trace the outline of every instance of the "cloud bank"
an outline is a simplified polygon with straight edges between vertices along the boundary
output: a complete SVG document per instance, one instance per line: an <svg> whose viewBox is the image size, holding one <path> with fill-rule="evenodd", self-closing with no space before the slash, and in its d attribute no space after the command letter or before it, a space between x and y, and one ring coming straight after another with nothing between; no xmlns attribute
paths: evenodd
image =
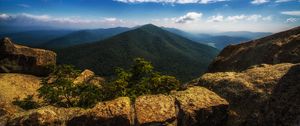
<svg viewBox="0 0 300 126"><path fill-rule="evenodd" d="M254 0L250 2L252 3L250 4L257 4L255 5L263 4L269 2L269 0Z"/></svg>
<svg viewBox="0 0 300 126"><path fill-rule="evenodd" d="M124 3L163 3L178 4L189 4L191 3L206 4L219 2L228 1L230 0L113 0L116 1Z"/></svg>
<svg viewBox="0 0 300 126"><path fill-rule="evenodd" d="M173 18L173 21L174 19L176 23L186 23L194 21L200 20L201 16L202 18L202 13L193 12L189 12L185 15L177 18Z"/></svg>
<svg viewBox="0 0 300 126"><path fill-rule="evenodd" d="M35 15L26 13L23 13L14 15L4 14L0 14L0 24L18 25L22 25L27 26L25 25L48 26L62 26L74 28L79 28L84 27L82 28L91 27L97 27L114 26L114 25L118 26L125 25L129 25L126 21L112 17L104 17L100 19L91 20L89 19L85 19L78 17L63 17L65 18L54 17L47 15Z"/></svg>
<svg viewBox="0 0 300 126"><path fill-rule="evenodd" d="M300 11L285 11L281 12L281 14L293 16L300 16Z"/></svg>

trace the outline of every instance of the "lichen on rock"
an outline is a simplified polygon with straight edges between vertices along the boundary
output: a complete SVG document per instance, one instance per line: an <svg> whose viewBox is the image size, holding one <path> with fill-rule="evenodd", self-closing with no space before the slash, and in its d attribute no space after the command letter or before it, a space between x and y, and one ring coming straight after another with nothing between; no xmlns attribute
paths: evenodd
<svg viewBox="0 0 300 126"><path fill-rule="evenodd" d="M14 72L15 73L24 73L42 76L46 76L49 71L47 67L47 66L56 64L56 55L57 54L52 51L41 49L32 48L15 44L8 38L3 38L0 42L0 72L10 73Z"/></svg>

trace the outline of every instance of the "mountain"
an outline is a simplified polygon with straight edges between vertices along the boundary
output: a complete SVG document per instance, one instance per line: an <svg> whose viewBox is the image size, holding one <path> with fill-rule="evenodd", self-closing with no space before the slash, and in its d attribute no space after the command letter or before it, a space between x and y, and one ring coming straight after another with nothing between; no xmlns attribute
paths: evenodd
<svg viewBox="0 0 300 126"><path fill-rule="evenodd" d="M216 59L212 62L209 68L209 72L232 71L237 71L244 70L253 65L261 64L265 63L266 64L275 64L288 62L293 63L300 63L300 26L292 29L278 33L262 38L244 43L236 45L227 46L227 47L223 49Z"/></svg>
<svg viewBox="0 0 300 126"><path fill-rule="evenodd" d="M241 37L251 39L256 39L268 36L272 34L273 33L267 32L258 32L242 31L229 31L227 32L223 32L215 34L216 35L221 35L235 37Z"/></svg>
<svg viewBox="0 0 300 126"><path fill-rule="evenodd" d="M229 45L239 44L243 42L249 41L250 39L242 37L234 37L221 35L219 36L211 36L200 38L205 42L210 45L219 49L223 49L225 47Z"/></svg>
<svg viewBox="0 0 300 126"><path fill-rule="evenodd" d="M141 57L151 61L157 70L169 75L173 75L184 81L191 79L198 76L205 71L208 65L217 54L218 50L212 47L194 42L188 39L164 30L156 26L149 24L120 34L115 36L98 42L75 46L58 50L58 63L72 64L80 68L88 68L103 76L112 76L115 67L119 67L128 68L132 63L132 58Z"/></svg>
<svg viewBox="0 0 300 126"><path fill-rule="evenodd" d="M193 41L205 44L215 47L219 49L222 49L227 46L233 44L238 44L245 41L249 41L250 39L245 37L235 36L230 36L219 34L220 35L207 34L201 33L203 34L195 34L187 32L174 28L168 28L164 27L162 28L168 31L176 34L187 38L193 40Z"/></svg>
<svg viewBox="0 0 300 126"><path fill-rule="evenodd" d="M232 45L224 48L211 64L210 64L208 72L186 86L196 85L208 88L227 100L229 103L230 114L228 118L227 126L294 126L299 125L300 116L299 115L300 111L299 106L300 102L299 98L300 84L299 86L300 72L300 27L294 27L296 28L274 34L266 37L236 45Z"/></svg>
<svg viewBox="0 0 300 126"><path fill-rule="evenodd" d="M0 34L16 33L21 32L36 31L49 31L58 30L62 28L47 26L36 26L32 25L30 26L26 26L14 24L15 25L3 24L1 22L0 26L1 30L0 28Z"/></svg>
<svg viewBox="0 0 300 126"><path fill-rule="evenodd" d="M23 44L21 45L31 46L35 47L40 45L46 42L56 38L59 37L66 35L74 31L72 30L35 30L33 31L26 31L22 32L10 33L0 34L0 38L7 37L11 38L12 40L17 42L17 44Z"/></svg>
<svg viewBox="0 0 300 126"><path fill-rule="evenodd" d="M122 27L117 27L115 28L102 29L84 30L76 31L66 35L52 40L42 45L42 47L51 48L60 48L67 47L75 45L87 43L97 41L102 40L109 37L113 36L126 31L130 30L130 28Z"/></svg>

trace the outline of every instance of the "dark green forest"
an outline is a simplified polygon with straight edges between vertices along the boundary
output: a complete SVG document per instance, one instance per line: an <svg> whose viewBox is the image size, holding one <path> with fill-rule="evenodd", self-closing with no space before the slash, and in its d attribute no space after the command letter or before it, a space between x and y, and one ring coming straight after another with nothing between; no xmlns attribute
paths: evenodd
<svg viewBox="0 0 300 126"><path fill-rule="evenodd" d="M125 32L110 38L100 41L94 43L75 46L56 50L58 54L58 63L63 64L71 64L81 69L90 69L102 76L107 77L111 76L115 68L118 67L127 68L132 65L133 58L140 57L147 59L145 60L151 61L156 69L164 74L172 75L184 82L197 77L204 72L209 64L218 53L219 51L212 47L202 44L200 44L172 33L164 30L156 26L149 24L150 25L145 25L130 31Z"/></svg>

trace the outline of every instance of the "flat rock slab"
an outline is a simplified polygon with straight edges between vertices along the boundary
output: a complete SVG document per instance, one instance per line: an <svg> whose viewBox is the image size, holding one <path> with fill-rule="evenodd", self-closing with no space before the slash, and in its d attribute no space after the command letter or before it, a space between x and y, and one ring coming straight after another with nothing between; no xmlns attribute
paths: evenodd
<svg viewBox="0 0 300 126"><path fill-rule="evenodd" d="M130 99L127 97L120 97L116 99L111 101L102 102L98 103L95 107L89 110L84 114L83 115L72 118L67 124L69 126L130 126L133 122L132 123L131 106Z"/></svg>
<svg viewBox="0 0 300 126"><path fill-rule="evenodd" d="M183 126L217 126L222 124L226 122L229 103L224 99L219 96L213 92L205 88L201 87L191 87L187 89L188 90L173 92L172 94L176 99L180 109L178 117L178 125Z"/></svg>
<svg viewBox="0 0 300 126"><path fill-rule="evenodd" d="M135 104L135 109L137 124L140 125L166 125L170 123L174 123L177 117L176 115L175 100L173 97L164 95L148 95L146 96L141 96L136 99Z"/></svg>

